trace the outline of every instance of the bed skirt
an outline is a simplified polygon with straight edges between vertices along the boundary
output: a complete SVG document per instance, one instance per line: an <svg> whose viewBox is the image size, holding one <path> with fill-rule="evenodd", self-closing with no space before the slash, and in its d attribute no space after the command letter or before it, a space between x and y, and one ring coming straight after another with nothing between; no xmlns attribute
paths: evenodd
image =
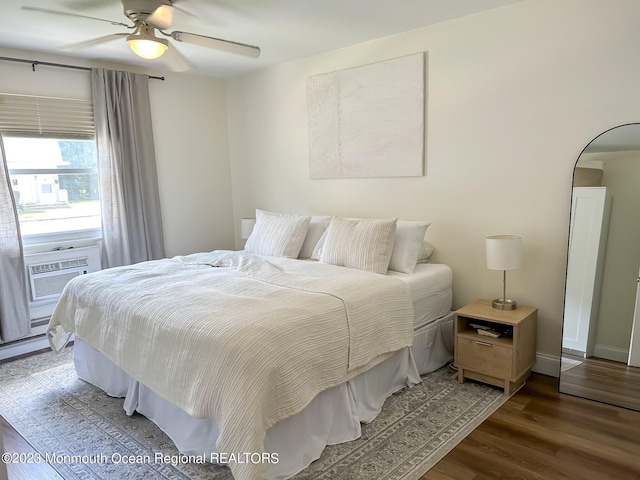
<svg viewBox="0 0 640 480"><path fill-rule="evenodd" d="M420 375L432 372L453 359L453 312L447 315L415 329L413 346L399 351L369 370L346 382L322 392L299 413L276 424L266 432L265 451L277 454L278 462L269 464L267 480L279 480L289 478L304 469L320 456L326 446L358 439L361 433L360 422L371 422L379 413L386 398L397 391L420 382ZM124 398L124 408L128 416L137 411L152 421L170 437L180 452L187 455L204 455L210 459L212 453L229 454L242 452L218 452L216 446L218 430L213 420L193 418L178 407L165 400L131 377L94 348L76 338L74 346L74 362L79 378L94 384L111 396Z"/></svg>

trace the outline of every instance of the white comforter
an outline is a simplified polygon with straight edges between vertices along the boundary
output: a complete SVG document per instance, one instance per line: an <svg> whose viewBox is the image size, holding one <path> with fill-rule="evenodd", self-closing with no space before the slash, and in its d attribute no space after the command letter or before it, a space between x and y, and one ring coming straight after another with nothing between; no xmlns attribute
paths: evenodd
<svg viewBox="0 0 640 480"><path fill-rule="evenodd" d="M413 310L409 288L403 281L382 275L306 261L259 257L239 252L215 251L115 268L79 277L71 281L64 291L49 324L53 347L56 334L70 332L100 351L129 374L194 417L213 419L221 430L217 445L221 453L262 453L265 431L275 423L302 410L320 391L339 384L378 363L389 353L412 344ZM236 480L254 480L265 476L266 464L237 463L229 465Z"/></svg>

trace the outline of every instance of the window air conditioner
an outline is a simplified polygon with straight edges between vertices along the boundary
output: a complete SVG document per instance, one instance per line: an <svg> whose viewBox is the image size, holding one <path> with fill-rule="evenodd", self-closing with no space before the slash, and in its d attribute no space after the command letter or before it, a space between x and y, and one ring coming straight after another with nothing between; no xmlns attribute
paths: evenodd
<svg viewBox="0 0 640 480"><path fill-rule="evenodd" d="M30 302L31 318L35 319L51 315L60 295L67 283L74 277L96 271L101 269L100 247L96 246L87 246L25 255L25 263L27 280L30 293Z"/></svg>
<svg viewBox="0 0 640 480"><path fill-rule="evenodd" d="M35 301L47 299L58 298L67 283L76 276L89 273L89 266L88 257L82 257L67 260L28 265L30 288L31 286L31 300Z"/></svg>

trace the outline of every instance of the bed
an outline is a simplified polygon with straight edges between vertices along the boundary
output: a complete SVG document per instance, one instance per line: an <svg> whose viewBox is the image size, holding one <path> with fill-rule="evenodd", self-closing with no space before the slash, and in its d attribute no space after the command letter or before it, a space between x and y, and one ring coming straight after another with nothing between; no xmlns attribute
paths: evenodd
<svg viewBox="0 0 640 480"><path fill-rule="evenodd" d="M75 333L74 361L79 377L100 387L109 395L123 397L126 413L141 412L167 433L181 452L227 463L236 479L287 479L317 459L326 445L356 439L360 434L360 422L370 422L379 412L386 397L399 389L419 383L421 374L433 371L452 359L451 268L436 264L413 264L412 273L367 271L347 265L349 258L331 262L332 244L328 234L319 261L280 255L266 255L248 242L246 251L218 251L182 256L102 271L73 280L67 285L49 325L51 346L58 350L71 333ZM244 461L224 461L230 455L244 455ZM302 240L308 238L310 218L306 223ZM391 230L396 238L399 233L395 219ZM297 237L295 232L286 231L285 238ZM359 249L349 245L348 256Z"/></svg>

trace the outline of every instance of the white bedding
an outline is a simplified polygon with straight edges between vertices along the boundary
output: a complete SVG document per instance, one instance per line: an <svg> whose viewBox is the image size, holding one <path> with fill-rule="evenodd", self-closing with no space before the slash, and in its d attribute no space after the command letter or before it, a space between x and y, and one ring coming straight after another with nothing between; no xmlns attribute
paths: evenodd
<svg viewBox="0 0 640 480"><path fill-rule="evenodd" d="M265 431L277 422L302 410L319 392L352 378L388 357L390 353L411 344L414 324L411 291L407 283L391 277L317 263L271 257L267 259L239 252L223 251L179 257L112 269L76 278L67 285L49 325L55 335L61 328L94 347L130 375L193 417L213 419L219 427L218 451L263 453ZM230 464L236 480L265 478L266 464Z"/></svg>
<svg viewBox="0 0 640 480"><path fill-rule="evenodd" d="M322 392L300 412L276 424L267 431L265 438L265 451L278 454L278 463L268 462L267 480L281 480L289 478L307 467L321 455L325 446L355 440L361 436L361 422L370 422L378 415L386 398L402 388L420 383L420 375L434 371L453 359L453 311L415 330L413 346L399 351L376 366L346 382ZM210 457L211 452L218 452L216 444L219 431L214 421L203 419L195 419L179 408L163 399L132 378L94 349L77 339L74 346L74 362L79 377L97 386L110 395L124 398L123 408L130 415L137 411L158 425L172 440L180 452L189 455Z"/></svg>
<svg viewBox="0 0 640 480"><path fill-rule="evenodd" d="M416 265L414 273L408 274L390 271L386 275L404 281L410 287L414 309L415 325L416 329L448 314L452 306L452 270L448 265L440 264L423 263Z"/></svg>

